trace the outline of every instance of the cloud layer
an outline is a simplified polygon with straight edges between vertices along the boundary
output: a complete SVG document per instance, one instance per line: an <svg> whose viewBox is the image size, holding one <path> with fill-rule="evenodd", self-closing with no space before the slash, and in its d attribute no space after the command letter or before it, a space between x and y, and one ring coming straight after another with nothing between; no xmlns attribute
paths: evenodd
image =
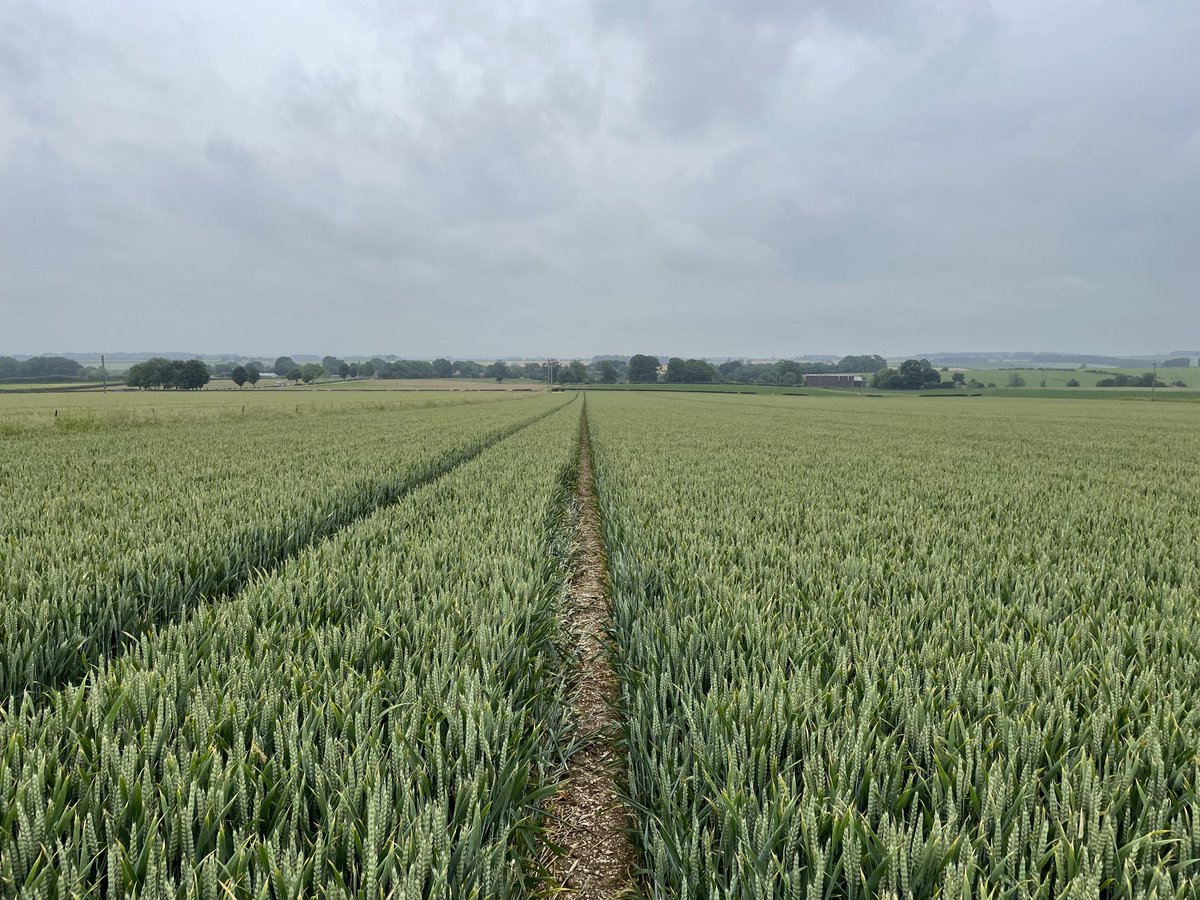
<svg viewBox="0 0 1200 900"><path fill-rule="evenodd" d="M10 1L0 15L0 352L183 347L204 351L516 355L640 352L771 355L1002 348L1148 352L1196 342L1200 311L1200 7L1189 1L888 0L523 3L298 0L291 4Z"/></svg>

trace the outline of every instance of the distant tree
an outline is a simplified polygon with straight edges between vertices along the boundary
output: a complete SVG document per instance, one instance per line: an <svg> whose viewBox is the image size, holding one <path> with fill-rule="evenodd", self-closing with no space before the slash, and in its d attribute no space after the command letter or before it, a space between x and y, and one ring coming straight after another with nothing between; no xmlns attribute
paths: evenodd
<svg viewBox="0 0 1200 900"><path fill-rule="evenodd" d="M143 389L161 389L194 390L204 387L210 380L210 371L200 359L184 360L170 360L163 358L153 358L131 366L125 374L125 382L128 386Z"/></svg>
<svg viewBox="0 0 1200 900"><path fill-rule="evenodd" d="M1009 388L1019 388L1024 387L1026 383L1024 378L1018 373L1014 372L1009 376L1008 385Z"/></svg>
<svg viewBox="0 0 1200 900"><path fill-rule="evenodd" d="M584 383L588 380L588 373L587 366L581 361L575 360L565 365L560 368L560 378L563 383L579 384Z"/></svg>
<svg viewBox="0 0 1200 900"><path fill-rule="evenodd" d="M436 377L432 363L426 360L396 360L386 365L383 371L386 377L406 379L422 379Z"/></svg>
<svg viewBox="0 0 1200 900"><path fill-rule="evenodd" d="M166 389L170 386L171 376L171 361L164 359L153 358L142 363L144 370L142 377L143 384L150 389Z"/></svg>
<svg viewBox="0 0 1200 900"><path fill-rule="evenodd" d="M1160 364L1160 367L1165 368L1186 368L1190 367L1191 361L1190 357L1178 357L1165 360Z"/></svg>
<svg viewBox="0 0 1200 900"><path fill-rule="evenodd" d="M358 363L351 363L349 367L350 372L349 373L351 378L356 378L360 377L360 367Z"/></svg>
<svg viewBox="0 0 1200 900"><path fill-rule="evenodd" d="M658 370L659 362L657 357L646 355L638 354L631 357L629 365L629 372L628 376L630 383L655 383L658 379Z"/></svg>
<svg viewBox="0 0 1200 900"><path fill-rule="evenodd" d="M307 363L300 367L301 377L303 381L307 384L311 383L319 379L327 373L322 365L314 363Z"/></svg>
<svg viewBox="0 0 1200 900"><path fill-rule="evenodd" d="M171 386L173 361L164 358L156 357L131 366L126 375L126 383L142 389L163 389Z"/></svg>
<svg viewBox="0 0 1200 900"><path fill-rule="evenodd" d="M287 373L299 368L293 359L288 356L280 356L274 362L273 370L278 376L287 377Z"/></svg>
<svg viewBox="0 0 1200 900"><path fill-rule="evenodd" d="M288 370L285 376L287 380L298 383L303 378L303 374L299 367L295 366Z"/></svg>
<svg viewBox="0 0 1200 900"><path fill-rule="evenodd" d="M498 383L502 382L505 378L510 376L509 368L506 362L502 361L495 361L488 366L485 371L485 377L494 379Z"/></svg>
<svg viewBox="0 0 1200 900"><path fill-rule="evenodd" d="M895 369L885 366L874 372L871 378L871 387L879 389L889 389L892 387L891 380L896 374Z"/></svg>
<svg viewBox="0 0 1200 900"><path fill-rule="evenodd" d="M250 362L244 365L246 375L246 379L254 388L261 379L261 372L256 362Z"/></svg>
<svg viewBox="0 0 1200 900"><path fill-rule="evenodd" d="M704 360L690 359L683 359L676 357L669 359L665 380L669 383L708 383L714 380L717 373L713 366Z"/></svg>
<svg viewBox="0 0 1200 900"><path fill-rule="evenodd" d="M454 368L453 364L450 360L443 358L438 358L433 361L433 369L438 378L449 378L453 376L454 372Z"/></svg>
<svg viewBox="0 0 1200 900"><path fill-rule="evenodd" d="M339 366L337 370L339 377L344 381L350 375L351 369L349 364L342 362Z"/></svg>
<svg viewBox="0 0 1200 900"><path fill-rule="evenodd" d="M343 362L341 359L331 356L322 357L321 366L325 372L330 374L338 372Z"/></svg>
<svg viewBox="0 0 1200 900"><path fill-rule="evenodd" d="M1074 378L1069 378L1066 383L1066 387L1072 388L1079 387L1080 383L1078 379Z"/></svg>
<svg viewBox="0 0 1200 900"><path fill-rule="evenodd" d="M966 378L965 373L961 372L953 372L951 378L952 382L956 385L961 385L965 384Z"/></svg>
<svg viewBox="0 0 1200 900"><path fill-rule="evenodd" d="M941 382L941 374L924 359L907 359L897 368L884 367L875 372L872 378L872 386L880 389L901 390L913 390L937 387Z"/></svg>
<svg viewBox="0 0 1200 900"><path fill-rule="evenodd" d="M59 356L35 356L23 361L18 361L10 357L4 368L8 373L3 377L17 377L34 379L38 378L56 376L80 376L84 374L85 369L78 361Z"/></svg>
<svg viewBox="0 0 1200 900"><path fill-rule="evenodd" d="M246 369L243 365L238 365L231 371L231 380L240 388L248 381L248 374Z"/></svg>
<svg viewBox="0 0 1200 900"><path fill-rule="evenodd" d="M599 382L609 384L616 383L618 379L618 373L616 367L611 361L605 360L600 363L598 372Z"/></svg>
<svg viewBox="0 0 1200 900"><path fill-rule="evenodd" d="M125 372L125 384L129 387L140 389L146 389L150 387L146 382L146 372L144 363L135 363Z"/></svg>
<svg viewBox="0 0 1200 900"><path fill-rule="evenodd" d="M205 363L197 358L183 362L181 382L183 387L190 390L199 390L210 382L210 373ZM257 371L254 378L257 380Z"/></svg>
<svg viewBox="0 0 1200 900"><path fill-rule="evenodd" d="M840 373L860 373L875 372L887 366L886 360L881 356L873 354L872 355L848 356L842 358L835 366L835 370Z"/></svg>
<svg viewBox="0 0 1200 900"><path fill-rule="evenodd" d="M1107 378L1099 379L1096 383L1098 387L1166 387L1165 383L1155 378L1154 373L1148 372L1140 376L1117 373Z"/></svg>
<svg viewBox="0 0 1200 900"><path fill-rule="evenodd" d="M728 382L749 383L754 383L769 371L769 367L748 363L743 363L742 365L724 375L723 379Z"/></svg>
<svg viewBox="0 0 1200 900"><path fill-rule="evenodd" d="M803 371L800 364L793 360L780 360L774 365L775 375L775 380L777 384L795 384L798 380L802 380Z"/></svg>
<svg viewBox="0 0 1200 900"><path fill-rule="evenodd" d="M717 370L721 377L726 379L733 375L737 370L743 366L743 360L730 360L718 365Z"/></svg>
<svg viewBox="0 0 1200 900"><path fill-rule="evenodd" d="M928 361L923 359L917 360L910 359L903 362L899 369L900 373L904 377L907 389L918 389L938 384L941 380L940 372L933 368Z"/></svg>
<svg viewBox="0 0 1200 900"><path fill-rule="evenodd" d="M464 360L459 361L454 361L453 366L454 370L462 377L467 378L478 378L483 376L483 366L477 362Z"/></svg>
<svg viewBox="0 0 1200 900"><path fill-rule="evenodd" d="M1187 388L1187 383L1181 380L1177 380L1170 383L1172 387L1183 388Z"/></svg>

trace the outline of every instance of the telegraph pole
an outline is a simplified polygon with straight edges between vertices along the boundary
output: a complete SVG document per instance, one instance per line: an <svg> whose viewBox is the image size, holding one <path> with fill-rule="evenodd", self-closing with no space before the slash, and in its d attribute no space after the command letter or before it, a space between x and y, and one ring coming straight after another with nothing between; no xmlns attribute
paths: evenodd
<svg viewBox="0 0 1200 900"><path fill-rule="evenodd" d="M105 358L103 354L101 356L102 382L103 384L103 392L107 393L107 378L106 373Z"/></svg>
<svg viewBox="0 0 1200 900"><path fill-rule="evenodd" d="M1157 381L1157 363L1155 360L1153 364L1153 369L1151 389L1151 402L1154 402L1155 396L1155 389Z"/></svg>

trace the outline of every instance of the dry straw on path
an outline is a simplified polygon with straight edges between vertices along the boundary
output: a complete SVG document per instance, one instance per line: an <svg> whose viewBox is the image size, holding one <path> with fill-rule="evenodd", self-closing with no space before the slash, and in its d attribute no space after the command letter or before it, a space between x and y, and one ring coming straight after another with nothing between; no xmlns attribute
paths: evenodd
<svg viewBox="0 0 1200 900"><path fill-rule="evenodd" d="M613 703L617 694L617 681L608 658L607 634L612 616L606 588L605 564L592 478L591 457L585 412L583 422L576 503L576 549L565 624L572 642L579 652L578 679L572 705L574 722L583 746L570 758L562 792L552 802L551 841L566 852L550 864L555 884L563 889L565 896L596 900L625 896L630 892L633 852L627 837L630 818L615 789L622 768Z"/></svg>

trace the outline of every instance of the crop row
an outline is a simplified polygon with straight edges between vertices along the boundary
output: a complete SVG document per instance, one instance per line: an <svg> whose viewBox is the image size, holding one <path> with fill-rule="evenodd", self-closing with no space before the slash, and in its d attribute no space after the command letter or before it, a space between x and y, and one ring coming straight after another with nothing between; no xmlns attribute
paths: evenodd
<svg viewBox="0 0 1200 900"><path fill-rule="evenodd" d="M201 601L189 619L150 630L113 661L103 661L81 683L43 696L12 699L0 725L0 890L4 895L122 897L523 896L537 875L539 805L553 758L564 668L559 623L564 575L558 525L577 427L576 406L543 418L451 472L299 554L276 572L221 603Z"/></svg>
<svg viewBox="0 0 1200 900"><path fill-rule="evenodd" d="M562 400L534 399L438 409L274 421L270 426L239 422L30 436L8 439L0 463L0 617L0 698L65 684L154 624L174 619L205 596L230 594L257 573L462 461Z"/></svg>
<svg viewBox="0 0 1200 900"><path fill-rule="evenodd" d="M1200 570L1195 551L1200 535L1200 441L1189 414L1121 404L959 407L864 406L872 401L742 401L592 395L589 414L615 609L615 650L628 748L628 783L648 891L655 897L1191 897L1200 895L1200 703Z"/></svg>

